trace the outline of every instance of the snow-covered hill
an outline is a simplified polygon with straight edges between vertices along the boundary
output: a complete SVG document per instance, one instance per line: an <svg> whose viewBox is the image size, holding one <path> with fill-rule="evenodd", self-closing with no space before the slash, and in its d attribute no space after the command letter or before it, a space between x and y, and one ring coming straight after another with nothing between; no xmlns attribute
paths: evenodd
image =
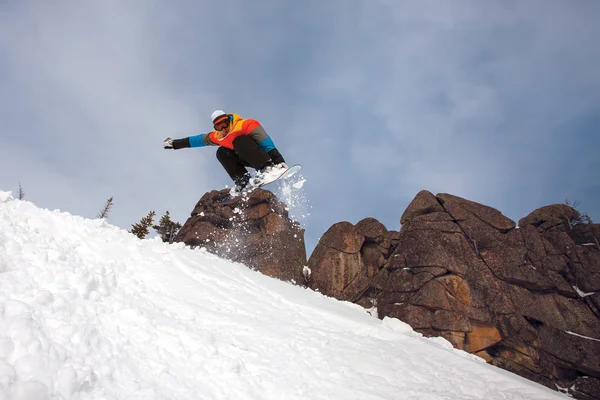
<svg viewBox="0 0 600 400"><path fill-rule="evenodd" d="M43 210L30 203L11 199L9 192L0 192L0 399L344 399L561 399L565 396L484 363L481 359L453 349L444 339L426 339L396 319L377 320L358 307L262 275L243 266L225 261L205 252L151 240L142 240L102 220L89 220L56 211Z"/></svg>

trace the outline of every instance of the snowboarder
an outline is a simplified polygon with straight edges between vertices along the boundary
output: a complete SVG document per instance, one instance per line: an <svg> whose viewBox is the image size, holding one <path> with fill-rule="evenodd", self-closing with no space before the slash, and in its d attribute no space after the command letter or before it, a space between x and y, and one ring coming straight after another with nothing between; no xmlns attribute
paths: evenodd
<svg viewBox="0 0 600 400"><path fill-rule="evenodd" d="M238 196L250 183L255 187L259 185L262 178L278 171L283 172L288 168L281 153L276 148L273 141L259 122L253 119L244 119L236 114L228 114L221 110L216 110L211 115L214 131L180 139L167 138L164 142L164 149L178 149L190 147L220 146L216 153L217 158L236 185L231 193ZM250 181L251 177L246 167L253 167L257 172L252 182Z"/></svg>

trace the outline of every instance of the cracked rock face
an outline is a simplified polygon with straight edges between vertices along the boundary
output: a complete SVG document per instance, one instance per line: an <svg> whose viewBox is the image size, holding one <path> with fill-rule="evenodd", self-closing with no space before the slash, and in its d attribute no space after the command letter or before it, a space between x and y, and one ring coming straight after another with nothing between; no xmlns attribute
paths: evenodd
<svg viewBox="0 0 600 400"><path fill-rule="evenodd" d="M437 194L421 191L401 216L402 226L400 232L388 231L374 219L367 218L354 225L344 222L333 225L322 237L308 263L312 272L310 286L324 294L370 307L376 303L379 317L397 317L427 336L443 336L456 347L478 355L493 364L555 389L556 385L570 388L574 397L594 398L600 373L600 251L597 241L600 237L598 225L577 223L580 213L565 205L542 207L521 220L518 226L493 208L448 194Z"/></svg>
<svg viewBox="0 0 600 400"><path fill-rule="evenodd" d="M332 297L358 303L368 307L373 306L372 302L375 298L375 293L387 279L388 272L383 266L388 259L390 250L397 240L398 232L389 231L380 223L374 219L368 218L361 221L355 226L348 222L342 222L335 224L323 235L308 261L308 266L311 270L310 287Z"/></svg>
<svg viewBox="0 0 600 400"><path fill-rule="evenodd" d="M231 199L228 189L206 193L197 203L189 218L178 233L174 240L195 247L202 247L211 252L225 258L242 263L269 276L299 284L304 284L303 268L306 264L306 253L304 241L304 231L297 222L290 220L285 205L279 202L272 192L260 189L253 192L246 198L238 197Z"/></svg>

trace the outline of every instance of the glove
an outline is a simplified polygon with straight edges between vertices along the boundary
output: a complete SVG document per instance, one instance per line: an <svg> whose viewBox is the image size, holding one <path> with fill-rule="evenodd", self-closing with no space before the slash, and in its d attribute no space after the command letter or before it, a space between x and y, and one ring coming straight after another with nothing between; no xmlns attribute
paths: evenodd
<svg viewBox="0 0 600 400"><path fill-rule="evenodd" d="M278 164L286 162L285 161L283 157L280 153L276 148L273 149L268 152L268 153L274 164Z"/></svg>
<svg viewBox="0 0 600 400"><path fill-rule="evenodd" d="M164 149L173 149L173 139L169 137L164 140L163 145Z"/></svg>

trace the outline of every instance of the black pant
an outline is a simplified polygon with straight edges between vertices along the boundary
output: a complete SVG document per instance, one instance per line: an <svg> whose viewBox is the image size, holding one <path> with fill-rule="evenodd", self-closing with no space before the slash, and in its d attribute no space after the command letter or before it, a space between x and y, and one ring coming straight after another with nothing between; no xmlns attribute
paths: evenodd
<svg viewBox="0 0 600 400"><path fill-rule="evenodd" d="M283 162L283 159L277 150L275 149L268 153L263 149L249 136L240 136L233 141L234 151L225 147L219 147L216 153L217 158L232 179L235 183L244 186L247 184L249 177L246 167L251 167L258 170L275 163L270 154L274 150L282 161L274 160L277 162Z"/></svg>

